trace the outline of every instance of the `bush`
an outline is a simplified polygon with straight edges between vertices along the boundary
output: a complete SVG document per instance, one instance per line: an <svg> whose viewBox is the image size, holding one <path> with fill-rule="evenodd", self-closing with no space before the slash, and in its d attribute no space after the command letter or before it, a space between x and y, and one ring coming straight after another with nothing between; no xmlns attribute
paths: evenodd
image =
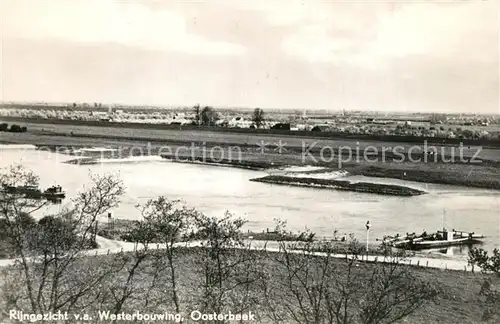
<svg viewBox="0 0 500 324"><path fill-rule="evenodd" d="M27 131L27 127L18 125L16 124L12 124L8 130L10 132L18 133L25 132ZM2 126L3 127L8 127L8 125L6 124L2 124L1 126L0 124L0 129L3 130ZM7 128L4 129L7 130ZM3 126L4 125L6 126Z"/></svg>
<svg viewBox="0 0 500 324"><path fill-rule="evenodd" d="M21 132L21 127L19 125L15 124L14 124L10 126L9 132Z"/></svg>
<svg viewBox="0 0 500 324"><path fill-rule="evenodd" d="M1 125L0 123L0 131L8 131L8 126L10 126L6 123L2 123Z"/></svg>

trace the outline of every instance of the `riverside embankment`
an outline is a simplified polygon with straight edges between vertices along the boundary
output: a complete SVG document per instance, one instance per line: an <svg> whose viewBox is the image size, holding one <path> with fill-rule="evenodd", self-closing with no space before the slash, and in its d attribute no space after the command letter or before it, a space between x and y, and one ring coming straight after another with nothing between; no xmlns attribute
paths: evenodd
<svg viewBox="0 0 500 324"><path fill-rule="evenodd" d="M485 148L478 146L458 146L454 144L443 144L409 143L333 138L316 138L284 135L220 132L173 129L151 129L135 127L120 128L107 126L94 126L53 124L47 123L27 124L28 129L27 133L3 133L0 141L5 143L34 144L46 149L69 148L89 146L111 146L120 149L121 157L144 154L163 155L176 155L177 161L187 161L185 157L210 163L209 159L220 160L222 151L222 160L227 159L231 153L230 163L217 163L220 165L262 169L283 165L315 165L346 170L353 175L399 179L429 183L435 183L493 189L500 189L500 149L493 147ZM438 154L427 155L424 151L431 148Z"/></svg>
<svg viewBox="0 0 500 324"><path fill-rule="evenodd" d="M386 257L379 255L355 255L342 253L334 254L328 254L324 252L305 252L301 250L289 250L290 253L301 254L305 253L315 255L321 257L328 256L338 259L351 259L355 258L365 262L393 263L397 261L398 263L420 267L448 270L465 271L472 271L475 269L465 261L445 259L431 258L419 256L413 256L402 258ZM99 248L82 251L80 256L92 256L105 255L142 250L147 246L141 244L107 239L103 237L96 236L97 243L99 244ZM246 243L249 244L241 248L256 251L278 253L282 252L275 242L254 241ZM203 247L203 242L188 242L176 243L176 247ZM5 267L15 264L18 259L0 259L0 267ZM148 244L147 249L165 249L165 244ZM28 260L37 261L35 257Z"/></svg>

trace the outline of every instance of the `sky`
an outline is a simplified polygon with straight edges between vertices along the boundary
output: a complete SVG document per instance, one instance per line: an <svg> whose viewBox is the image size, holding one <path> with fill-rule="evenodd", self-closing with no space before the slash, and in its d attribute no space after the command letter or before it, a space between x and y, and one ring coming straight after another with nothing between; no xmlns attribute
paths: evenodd
<svg viewBox="0 0 500 324"><path fill-rule="evenodd" d="M212 106L343 110L361 110L477 113L500 113L499 102L499 2L486 0L416 1L226 0L195 1L183 0L146 1L106 0L0 0L0 101L93 102L175 106L199 104Z"/></svg>

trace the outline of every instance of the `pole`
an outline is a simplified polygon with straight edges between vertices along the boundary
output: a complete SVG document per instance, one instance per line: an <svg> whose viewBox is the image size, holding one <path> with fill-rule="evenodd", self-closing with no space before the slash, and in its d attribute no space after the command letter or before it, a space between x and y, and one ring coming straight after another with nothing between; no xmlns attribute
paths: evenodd
<svg viewBox="0 0 500 324"><path fill-rule="evenodd" d="M366 228L366 250L368 256L369 248L369 232L371 225L369 221L368 220L365 226Z"/></svg>
<svg viewBox="0 0 500 324"><path fill-rule="evenodd" d="M368 254L369 248L369 228L367 228L366 235L366 251Z"/></svg>

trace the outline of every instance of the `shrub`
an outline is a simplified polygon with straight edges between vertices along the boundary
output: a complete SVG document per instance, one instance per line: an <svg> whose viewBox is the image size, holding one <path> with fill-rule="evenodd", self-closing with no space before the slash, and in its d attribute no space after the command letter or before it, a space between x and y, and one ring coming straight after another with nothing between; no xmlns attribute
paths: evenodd
<svg viewBox="0 0 500 324"><path fill-rule="evenodd" d="M21 128L20 126L16 124L12 124L10 127L9 132L21 132Z"/></svg>

